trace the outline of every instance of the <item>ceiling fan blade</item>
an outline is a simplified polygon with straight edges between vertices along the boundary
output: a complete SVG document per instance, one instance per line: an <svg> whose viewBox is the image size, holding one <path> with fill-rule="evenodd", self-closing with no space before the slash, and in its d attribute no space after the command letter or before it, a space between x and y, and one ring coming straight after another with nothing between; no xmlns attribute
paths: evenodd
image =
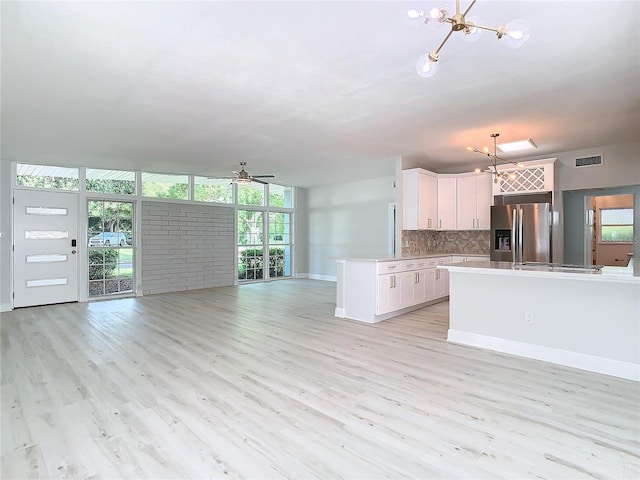
<svg viewBox="0 0 640 480"><path fill-rule="evenodd" d="M252 178L275 178L275 176L273 175L252 175Z"/></svg>
<svg viewBox="0 0 640 480"><path fill-rule="evenodd" d="M261 184L265 184L265 185L269 183L258 179L254 177L250 177L251 181L256 182Z"/></svg>

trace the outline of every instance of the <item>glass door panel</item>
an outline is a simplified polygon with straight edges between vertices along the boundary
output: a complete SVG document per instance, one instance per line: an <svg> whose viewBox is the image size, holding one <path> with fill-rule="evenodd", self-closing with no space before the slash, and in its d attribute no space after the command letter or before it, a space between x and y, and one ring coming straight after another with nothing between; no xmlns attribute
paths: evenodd
<svg viewBox="0 0 640 480"><path fill-rule="evenodd" d="M134 292L134 259L133 236L133 203L101 200L89 200L88 205L88 238L87 242L89 259L89 297L95 297Z"/></svg>
<svg viewBox="0 0 640 480"><path fill-rule="evenodd" d="M269 215L268 229L269 235L269 278L287 277L291 276L291 213L270 212Z"/></svg>
<svg viewBox="0 0 640 480"><path fill-rule="evenodd" d="M264 235L264 215L262 211L248 210L238 210L237 226L238 228L238 237L237 241L238 249L238 280L242 281L259 280L264 278L264 247L263 243Z"/></svg>

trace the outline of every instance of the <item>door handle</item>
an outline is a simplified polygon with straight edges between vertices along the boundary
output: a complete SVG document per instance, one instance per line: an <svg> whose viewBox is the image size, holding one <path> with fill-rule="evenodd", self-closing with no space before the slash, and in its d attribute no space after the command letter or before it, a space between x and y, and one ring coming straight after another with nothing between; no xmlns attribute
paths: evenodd
<svg viewBox="0 0 640 480"><path fill-rule="evenodd" d="M76 250L72 250L71 252L72 254L76 254Z"/></svg>

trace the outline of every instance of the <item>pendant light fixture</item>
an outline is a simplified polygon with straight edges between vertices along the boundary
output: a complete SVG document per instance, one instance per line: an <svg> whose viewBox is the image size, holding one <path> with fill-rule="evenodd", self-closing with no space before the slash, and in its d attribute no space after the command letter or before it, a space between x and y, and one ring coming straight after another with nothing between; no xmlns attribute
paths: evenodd
<svg viewBox="0 0 640 480"><path fill-rule="evenodd" d="M465 18L477 0L473 0L463 13L460 8L460 0L456 0L456 8L454 16L449 16L449 12L443 7L434 7L427 11L412 9L408 11L408 17L415 19L424 18L424 23L433 27L437 27L447 23L451 24L451 29L436 50L427 53L419 57L416 63L416 70L419 76L427 78L434 76L437 72L437 63L440 57L440 51L451 36L453 32L463 32L465 39L471 41L484 30L495 32L498 39L502 41L508 48L515 49L523 45L529 39L529 29L523 20L515 20L499 27L487 27Z"/></svg>
<svg viewBox="0 0 640 480"><path fill-rule="evenodd" d="M526 166L522 163L505 160L497 156L497 137L501 134L497 133L493 133L489 136L493 138L494 148L494 154L489 153L489 147L484 147L483 151L473 147L467 147L467 150L485 155L490 158L490 165L485 169L476 168L475 171L479 173L483 172L492 174L494 177L494 183L497 183L504 178L505 174L497 171L497 162L500 161L510 163L520 168L524 168ZM508 177L515 178L515 174L511 173Z"/></svg>

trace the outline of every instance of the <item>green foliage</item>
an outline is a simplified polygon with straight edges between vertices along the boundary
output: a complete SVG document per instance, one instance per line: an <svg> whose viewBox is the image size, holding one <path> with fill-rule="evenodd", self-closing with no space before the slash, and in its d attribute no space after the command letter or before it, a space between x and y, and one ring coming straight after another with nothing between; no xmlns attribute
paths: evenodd
<svg viewBox="0 0 640 480"><path fill-rule="evenodd" d="M196 184L194 187L194 200L199 201L225 203L232 203L232 190L229 185Z"/></svg>
<svg viewBox="0 0 640 480"><path fill-rule="evenodd" d="M107 232L122 232L126 234L130 237L132 232L132 224L133 214L132 216L133 203L128 202L108 201L97 200L88 202L89 227L88 231L90 237L104 231Z"/></svg>
<svg viewBox="0 0 640 480"><path fill-rule="evenodd" d="M77 178L73 178L49 176L36 176L18 175L16 179L17 185L49 189L70 190L79 191L79 181Z"/></svg>
<svg viewBox="0 0 640 480"><path fill-rule="evenodd" d="M104 193L115 194L127 194L125 195L135 194L135 182L136 181L103 179L86 179L86 187L87 191Z"/></svg>
<svg viewBox="0 0 640 480"><path fill-rule="evenodd" d="M238 264L238 279L243 280L254 280L263 278L264 262L262 247L256 249L247 249L241 252ZM269 250L269 275L271 278L284 277L285 259L285 250L281 247L271 247Z"/></svg>
<svg viewBox="0 0 640 480"><path fill-rule="evenodd" d="M185 183L178 183L174 184L155 182L143 182L142 189L142 195L144 196L158 198L181 199L186 200L188 197L188 185Z"/></svg>
<svg viewBox="0 0 640 480"><path fill-rule="evenodd" d="M623 225L621 226L602 226L602 231L601 233L603 242L633 242L633 225Z"/></svg>
<svg viewBox="0 0 640 480"><path fill-rule="evenodd" d="M262 185L255 187L251 185L242 185L238 184L238 204L245 205L261 206L264 205L264 189Z"/></svg>
<svg viewBox="0 0 640 480"><path fill-rule="evenodd" d="M285 207L284 196L283 194L277 193L271 193L270 191L269 196L269 204L270 206L281 207Z"/></svg>
<svg viewBox="0 0 640 480"><path fill-rule="evenodd" d="M261 245L263 242L263 211L242 210L238 210L238 245Z"/></svg>
<svg viewBox="0 0 640 480"><path fill-rule="evenodd" d="M118 261L118 249L99 248L101 249L89 249L89 280L97 280L105 278L113 278L115 270L116 270Z"/></svg>

